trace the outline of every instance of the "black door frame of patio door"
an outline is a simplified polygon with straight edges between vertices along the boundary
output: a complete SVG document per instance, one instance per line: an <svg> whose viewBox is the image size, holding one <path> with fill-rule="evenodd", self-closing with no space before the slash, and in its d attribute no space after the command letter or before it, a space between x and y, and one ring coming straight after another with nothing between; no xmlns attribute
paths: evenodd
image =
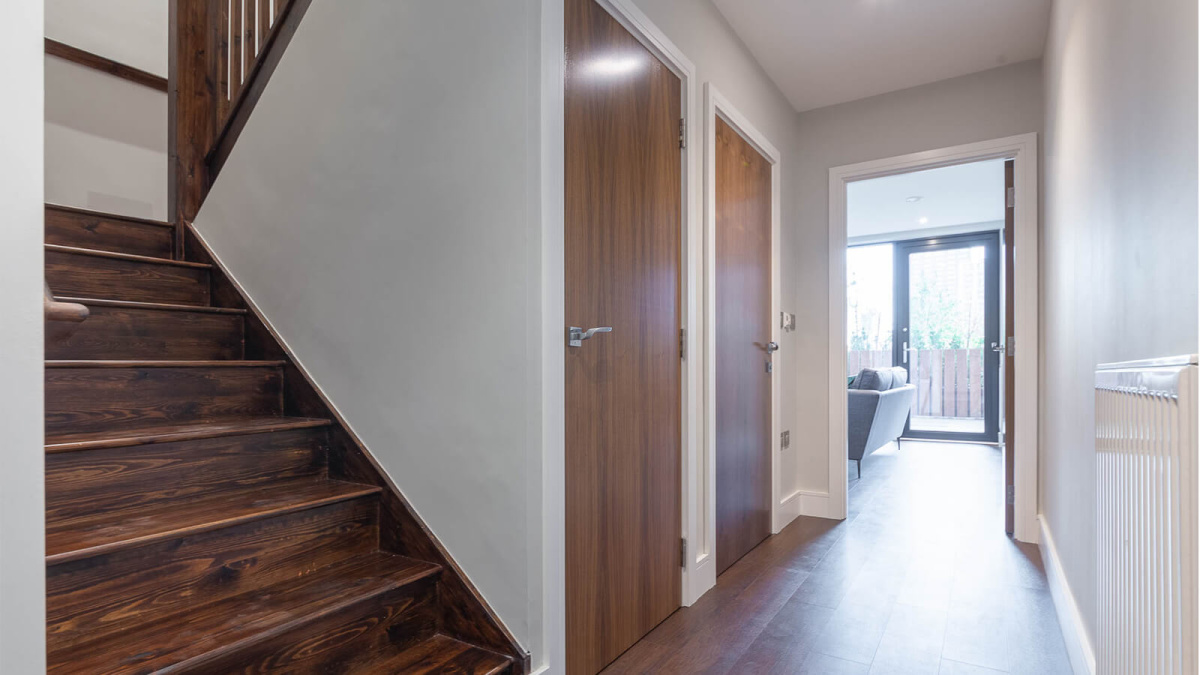
<svg viewBox="0 0 1200 675"><path fill-rule="evenodd" d="M937 440L997 443L999 432L999 404L1000 354L992 349L1000 339L1000 313L1001 305L1000 274L1000 233L996 231L901 241L894 242L894 316L893 363L909 369L908 346L910 341L909 290L909 259L911 254L983 246L985 250L984 261L985 302L983 347L984 393L984 431L980 433L915 430L911 428L912 418L910 414L902 437ZM918 385L919 372L915 373L910 370L909 381Z"/></svg>

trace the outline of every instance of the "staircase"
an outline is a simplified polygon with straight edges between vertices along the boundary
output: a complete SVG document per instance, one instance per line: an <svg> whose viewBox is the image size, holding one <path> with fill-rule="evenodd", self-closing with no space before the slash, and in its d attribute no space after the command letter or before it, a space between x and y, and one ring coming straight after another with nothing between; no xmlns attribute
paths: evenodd
<svg viewBox="0 0 1200 675"><path fill-rule="evenodd" d="M46 213L46 279L55 301L87 306L90 315L80 323L47 325L45 386L47 626L49 673L520 673L528 669L527 659L356 439L352 436L189 230L162 223L48 205ZM190 261L173 257L176 250L187 250Z"/></svg>

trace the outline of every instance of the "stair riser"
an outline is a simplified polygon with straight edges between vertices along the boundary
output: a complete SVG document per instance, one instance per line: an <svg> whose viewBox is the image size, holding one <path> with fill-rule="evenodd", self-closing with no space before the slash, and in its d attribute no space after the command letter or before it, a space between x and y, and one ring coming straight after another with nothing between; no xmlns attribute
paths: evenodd
<svg viewBox="0 0 1200 675"><path fill-rule="evenodd" d="M210 282L208 269L101 257L49 250L45 252L46 279L56 296L87 297L130 301L184 304L202 306L209 304Z"/></svg>
<svg viewBox="0 0 1200 675"><path fill-rule="evenodd" d="M49 454L46 460L46 496L47 524L93 514L98 503L110 508L144 507L157 509L165 500L185 498L223 488L264 485L276 480L317 476L325 471L326 429L318 428L273 433Z"/></svg>
<svg viewBox="0 0 1200 675"><path fill-rule="evenodd" d="M48 648L56 653L82 642L103 638L126 626L117 620L135 614L143 625L174 612L199 611L204 604L290 580L321 567L374 551L378 536L378 502L374 497L353 500L72 562L47 567Z"/></svg>
<svg viewBox="0 0 1200 675"><path fill-rule="evenodd" d="M45 215L45 243L164 258L171 258L173 251L173 232L171 228L108 216L70 211L47 207Z"/></svg>
<svg viewBox="0 0 1200 675"><path fill-rule="evenodd" d="M390 645L407 646L429 637L437 631L436 583L431 578L379 595L311 621L286 633L222 655L218 658L199 659L164 671L176 675L197 675L215 673L254 675L270 672L292 675L326 675L333 673L354 672L351 665Z"/></svg>
<svg viewBox="0 0 1200 675"><path fill-rule="evenodd" d="M282 411L280 369L274 366L250 367L47 368L45 390L47 434L112 430L157 424L183 423L205 419L227 419L240 417L280 415Z"/></svg>
<svg viewBox="0 0 1200 675"><path fill-rule="evenodd" d="M73 326L70 335L56 338L48 329L46 337L46 359L62 360L108 359L112 360L205 360L240 359L243 355L244 316L239 315L176 311L168 311L92 306L87 320Z"/></svg>

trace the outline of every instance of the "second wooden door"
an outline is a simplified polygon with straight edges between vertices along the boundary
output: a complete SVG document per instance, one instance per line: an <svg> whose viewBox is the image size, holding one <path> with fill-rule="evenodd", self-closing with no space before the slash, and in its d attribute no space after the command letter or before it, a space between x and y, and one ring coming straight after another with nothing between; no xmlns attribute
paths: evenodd
<svg viewBox="0 0 1200 675"><path fill-rule="evenodd" d="M723 119L716 119L715 189L716 225L716 315L716 563L720 574L771 534L771 353L772 348L771 267L772 183L770 162Z"/></svg>

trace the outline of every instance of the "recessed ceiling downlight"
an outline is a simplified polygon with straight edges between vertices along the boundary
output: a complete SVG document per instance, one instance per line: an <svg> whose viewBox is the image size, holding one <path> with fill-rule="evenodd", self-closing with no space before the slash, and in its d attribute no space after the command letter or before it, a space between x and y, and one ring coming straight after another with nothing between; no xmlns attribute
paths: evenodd
<svg viewBox="0 0 1200 675"><path fill-rule="evenodd" d="M914 195L906 198L905 202L914 203L919 202L924 198L919 195Z"/></svg>

